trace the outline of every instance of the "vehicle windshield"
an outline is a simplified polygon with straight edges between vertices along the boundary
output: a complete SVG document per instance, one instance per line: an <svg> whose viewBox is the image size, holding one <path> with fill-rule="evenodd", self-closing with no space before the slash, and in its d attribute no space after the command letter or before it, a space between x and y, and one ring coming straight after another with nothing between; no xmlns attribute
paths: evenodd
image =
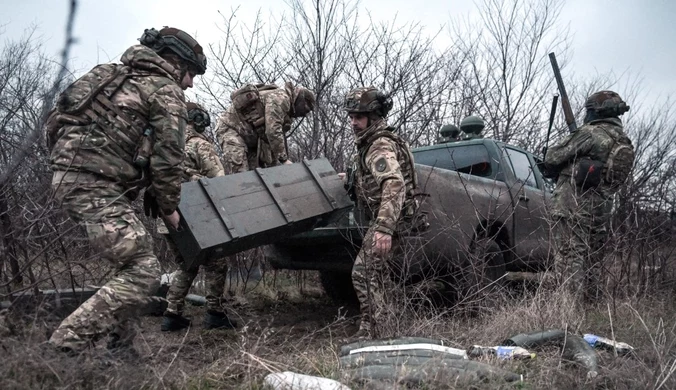
<svg viewBox="0 0 676 390"><path fill-rule="evenodd" d="M413 150L415 163L439 168L446 169L481 177L493 177L493 171L491 162L488 151L482 143L475 145L462 145L423 150Z"/></svg>

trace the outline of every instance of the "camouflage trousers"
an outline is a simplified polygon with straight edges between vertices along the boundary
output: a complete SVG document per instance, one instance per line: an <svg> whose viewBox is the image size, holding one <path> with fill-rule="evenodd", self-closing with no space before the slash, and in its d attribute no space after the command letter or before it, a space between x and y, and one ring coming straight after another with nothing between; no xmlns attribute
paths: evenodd
<svg viewBox="0 0 676 390"><path fill-rule="evenodd" d="M374 239L375 232L374 228L370 227L364 237L362 246L355 260L352 270L352 281L360 306L360 330L374 338L384 337L382 326L387 314L387 305L391 302L395 292L395 287L391 275L389 260L398 248L398 240L393 237L392 242L392 248L386 256L376 255Z"/></svg>
<svg viewBox="0 0 676 390"><path fill-rule="evenodd" d="M599 298L602 290L601 270L604 257L604 245L609 237L606 224L607 218L569 218L557 217L555 221L554 231L555 247L555 275L558 285L565 286L578 302L585 300L593 302Z"/></svg>
<svg viewBox="0 0 676 390"><path fill-rule="evenodd" d="M276 165L277 161L273 161L269 144L261 139L259 139L258 145L254 147L247 146L243 138L233 131L224 134L221 139L222 146L224 157L223 159L225 174L231 174L249 171L259 167L267 167Z"/></svg>
<svg viewBox="0 0 676 390"><path fill-rule="evenodd" d="M222 312L226 311L223 306L222 299L225 287L228 268L228 264L233 260L229 257L211 259L201 265L205 272L205 286L206 292L207 310ZM194 267L187 269L184 262L175 245L171 239L167 238L169 245L177 254L177 261L181 267L175 274L167 295L168 306L165 312L176 314L182 314L184 306L184 301L194 281L198 274L199 267Z"/></svg>
<svg viewBox="0 0 676 390"><path fill-rule="evenodd" d="M140 312L151 300L159 285L160 267L153 250L151 237L135 214L123 188L117 183L88 174L55 172L52 184L56 196L72 220L85 227L92 248L98 257L112 265L115 270L112 278L94 295L67 317L53 333L49 342L58 347L79 352L107 334L120 343L131 344L135 336Z"/></svg>

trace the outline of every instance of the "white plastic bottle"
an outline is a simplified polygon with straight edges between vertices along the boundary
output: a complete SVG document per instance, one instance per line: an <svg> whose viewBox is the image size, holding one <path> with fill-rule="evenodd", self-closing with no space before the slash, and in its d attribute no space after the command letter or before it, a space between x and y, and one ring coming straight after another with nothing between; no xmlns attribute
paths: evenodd
<svg viewBox="0 0 676 390"><path fill-rule="evenodd" d="M272 373L267 375L264 379L264 384L270 388L276 390L350 390L350 388L334 380L327 378L311 376L287 371L286 372Z"/></svg>
<svg viewBox="0 0 676 390"><path fill-rule="evenodd" d="M496 346L490 347L474 345L469 348L467 352L469 357L490 356L496 356L501 359L532 359L536 355L521 347L511 346Z"/></svg>

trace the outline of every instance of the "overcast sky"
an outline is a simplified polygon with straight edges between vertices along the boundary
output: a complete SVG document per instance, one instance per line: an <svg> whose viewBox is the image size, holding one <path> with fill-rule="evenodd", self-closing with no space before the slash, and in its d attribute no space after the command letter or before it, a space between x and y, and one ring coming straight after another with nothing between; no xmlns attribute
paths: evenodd
<svg viewBox="0 0 676 390"><path fill-rule="evenodd" d="M568 0L559 22L563 25L570 24L573 54L570 66L563 73L594 74L612 71L619 76L628 72L635 77L639 75L643 78L643 92L663 98L676 92L676 73L674 65L676 61L676 0ZM72 51L71 67L82 72L101 62L116 60L127 47L136 43L145 28L168 25L182 28L197 38L203 46L218 41L220 35L216 25L221 19L218 10L227 15L237 6L240 20L253 21L257 10L277 15L288 9L282 0L249 0L245 2L205 0L186 1L182 0L118 0L111 2L96 0L80 0L74 33L78 40ZM0 41L16 40L32 25L37 25L48 54L56 55L63 44L66 15L69 0L0 0L3 11L0 17ZM475 18L479 15L473 2L466 0L362 0L361 7L380 18L387 19L395 16L402 21L419 21L431 30L435 30L455 19L466 17Z"/></svg>

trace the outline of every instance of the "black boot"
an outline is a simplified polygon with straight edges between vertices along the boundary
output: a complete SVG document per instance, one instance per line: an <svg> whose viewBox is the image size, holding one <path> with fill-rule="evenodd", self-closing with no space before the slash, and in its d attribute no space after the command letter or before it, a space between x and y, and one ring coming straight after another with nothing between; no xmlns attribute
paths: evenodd
<svg viewBox="0 0 676 390"><path fill-rule="evenodd" d="M209 310L206 314L203 324L205 329L233 329L237 327L237 323L233 320L230 320L224 312L220 312Z"/></svg>
<svg viewBox="0 0 676 390"><path fill-rule="evenodd" d="M179 314L169 312L165 312L161 326L161 331L177 331L188 327L191 325L191 321Z"/></svg>

